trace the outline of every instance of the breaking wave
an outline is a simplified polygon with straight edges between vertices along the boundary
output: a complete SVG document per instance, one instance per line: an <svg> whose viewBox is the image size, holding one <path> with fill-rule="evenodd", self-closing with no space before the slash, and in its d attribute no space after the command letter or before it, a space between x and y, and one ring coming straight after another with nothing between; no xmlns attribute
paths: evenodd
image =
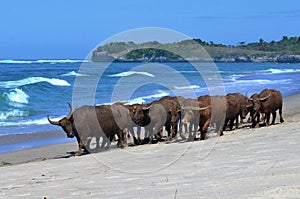
<svg viewBox="0 0 300 199"><path fill-rule="evenodd" d="M298 69L279 69L271 68L262 72L265 72L275 74L285 73L289 73L300 72L300 70Z"/></svg>
<svg viewBox="0 0 300 199"><path fill-rule="evenodd" d="M28 77L30 78L20 79L22 80L8 81L0 82L0 87L5 88L15 88L21 86L38 83L43 82L47 82L50 84L57 86L70 86L70 85L67 81L59 79L52 78L36 77Z"/></svg>
<svg viewBox="0 0 300 199"><path fill-rule="evenodd" d="M23 90L16 88L12 90L8 93L4 93L4 94L8 100L12 102L24 104L28 104L28 101L29 97Z"/></svg>
<svg viewBox="0 0 300 199"><path fill-rule="evenodd" d="M140 97L131 99L128 104L132 104L137 103L141 104L146 102L147 100L155 98L160 98L166 96L170 95L169 94L169 93L165 91L159 90L158 93L157 93L150 95Z"/></svg>
<svg viewBox="0 0 300 199"><path fill-rule="evenodd" d="M89 76L89 75L77 73L75 71L71 71L71 72L64 74L60 75L63 76Z"/></svg>
<svg viewBox="0 0 300 199"><path fill-rule="evenodd" d="M151 77L155 77L156 76L148 72L131 71L126 71L128 72L124 72L116 74L108 75L111 77L124 77L132 75L142 75Z"/></svg>
<svg viewBox="0 0 300 199"><path fill-rule="evenodd" d="M29 111L13 110L9 111L0 111L0 120L4 120L16 118L25 117L29 115ZM3 123L7 123L5 122L0 122Z"/></svg>
<svg viewBox="0 0 300 199"><path fill-rule="evenodd" d="M201 88L197 85L191 85L187 86L174 86L175 89L181 90L192 89L196 89Z"/></svg>

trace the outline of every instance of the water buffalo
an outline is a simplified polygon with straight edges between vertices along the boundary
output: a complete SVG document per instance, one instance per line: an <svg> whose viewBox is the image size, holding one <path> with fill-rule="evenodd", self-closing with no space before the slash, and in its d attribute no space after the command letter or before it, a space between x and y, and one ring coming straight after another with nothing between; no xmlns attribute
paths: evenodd
<svg viewBox="0 0 300 199"><path fill-rule="evenodd" d="M231 94L227 94L227 96L234 96L238 99L240 106L239 114L236 118L236 128L238 128L239 124L239 116L240 118L241 123L243 123L243 119L245 119L247 115L250 110L251 107L253 106L251 101L249 101L248 97L245 96L240 93L229 93Z"/></svg>
<svg viewBox="0 0 300 199"><path fill-rule="evenodd" d="M218 135L222 136L223 134L223 129L226 113L226 104L227 102L225 97L223 96L210 96L206 95L204 96L200 96L198 99L198 103L200 107L208 106L212 106L210 108L201 112L200 117L200 127L203 126L202 129L207 132L208 128L208 126L213 124L216 126L215 131Z"/></svg>
<svg viewBox="0 0 300 199"><path fill-rule="evenodd" d="M172 128L170 110L174 110L175 108L179 106L179 100L175 97L169 96L165 96L165 97L147 104L142 105L138 105L136 104L132 106L130 110L134 123L140 126L144 126L145 128L146 134L144 140L147 140L142 143L146 143L149 139L150 142L149 136L150 138L153 134L155 137L154 141L155 143L158 138L158 140L162 138L162 134L161 133L164 125L166 127L165 128L168 133L168 137L172 136L171 135L171 126ZM178 128L175 125L174 128Z"/></svg>
<svg viewBox="0 0 300 199"><path fill-rule="evenodd" d="M205 107L198 107L204 104L201 104L201 98L199 103L199 97L196 101L196 99L187 99L183 102L182 106L182 110L181 115L182 113L182 118L181 122L184 124L190 123L188 131L189 133L188 141L191 141L195 139L196 135L196 131L198 130L198 126L200 127L200 131L201 135L200 139L202 140L206 139L207 128L208 128L210 121L210 117L209 115L209 120L203 118L207 118L207 113L210 112L210 105L207 103ZM203 114L203 116L200 115Z"/></svg>
<svg viewBox="0 0 300 199"><path fill-rule="evenodd" d="M240 98L233 94L227 94L226 97L226 116L223 130L225 130L226 127L229 121L229 126L230 130L232 130L234 123L235 120L237 119L241 112L242 108L241 109L241 104L239 99ZM236 129L238 124L236 122ZM243 116L244 118L244 115Z"/></svg>
<svg viewBox="0 0 300 199"><path fill-rule="evenodd" d="M279 110L280 120L281 123L285 122L282 116L282 110L283 100L282 95L279 91L271 89L264 89L259 95L251 98L253 102L253 107L252 126L258 128L259 127L260 115L259 117L260 112L265 114L266 122L266 126L270 126L270 114L272 113L273 117L272 122L272 124L275 124L276 115L276 111Z"/></svg>
<svg viewBox="0 0 300 199"><path fill-rule="evenodd" d="M134 143L137 145L142 144L149 143L149 135L148 127L146 127L150 124L151 120L149 114L149 109L148 104L139 104L135 103L137 104L128 105L128 107L130 114L131 120L132 118L133 125L137 127L137 138L134 133L134 136L133 134ZM145 129L144 139L142 142L141 137L141 127L144 127Z"/></svg>
<svg viewBox="0 0 300 199"><path fill-rule="evenodd" d="M96 149L99 147L99 138L102 137L107 144L105 148L109 148L110 143L117 134L118 138L118 147L125 147L124 139L125 141L123 130L126 128L130 129L126 119L124 121L123 115L127 109L121 106L99 105L101 106L83 106L74 110L73 110L71 105L69 103L70 110L69 114L65 117L57 121L52 121L49 116L47 116L48 120L51 124L61 126L66 133L67 137L71 138L76 137L79 147L77 154L81 156L82 149L88 152L91 152L89 145L90 142L93 137L96 137L97 143Z"/></svg>

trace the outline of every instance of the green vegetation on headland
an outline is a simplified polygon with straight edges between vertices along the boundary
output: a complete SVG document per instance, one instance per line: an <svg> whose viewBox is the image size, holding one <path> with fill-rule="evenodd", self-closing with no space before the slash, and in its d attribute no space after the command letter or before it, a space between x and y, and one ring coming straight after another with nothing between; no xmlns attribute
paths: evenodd
<svg viewBox="0 0 300 199"><path fill-rule="evenodd" d="M212 41L206 42L199 39L187 40L171 43L165 43L163 44L156 41L148 42L137 44L133 42L114 42L98 47L93 53L92 60L97 62L104 61L111 61L113 60L122 62L131 61L154 62L164 62L168 61L172 62L181 61L204 61L227 62L266 62L289 63L300 63L300 37L291 37L283 36L280 41L275 41L267 42L261 39L257 42L250 43L240 42L237 46L230 45L216 44Z"/></svg>

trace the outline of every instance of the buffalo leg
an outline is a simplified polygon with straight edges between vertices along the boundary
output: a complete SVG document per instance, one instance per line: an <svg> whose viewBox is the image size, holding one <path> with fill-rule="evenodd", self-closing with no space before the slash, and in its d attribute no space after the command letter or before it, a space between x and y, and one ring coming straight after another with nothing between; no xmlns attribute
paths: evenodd
<svg viewBox="0 0 300 199"><path fill-rule="evenodd" d="M282 107L279 108L280 122L283 123L284 121L284 120L282 116Z"/></svg>
<svg viewBox="0 0 300 199"><path fill-rule="evenodd" d="M237 130L239 126L239 114L236 118L236 122L235 127ZM242 121L242 120L241 119L241 121Z"/></svg>
<svg viewBox="0 0 300 199"><path fill-rule="evenodd" d="M226 119L223 127L223 131L225 131L229 120L227 119Z"/></svg>
<svg viewBox="0 0 300 199"><path fill-rule="evenodd" d="M165 126L166 132L167 130L168 138L171 134L171 126L172 125L168 124ZM161 136L162 138L162 135Z"/></svg>
<svg viewBox="0 0 300 199"><path fill-rule="evenodd" d="M84 146L84 145L83 141L80 141L79 144L79 148L76 154L79 156L82 154L82 149L86 148Z"/></svg>
<svg viewBox="0 0 300 199"><path fill-rule="evenodd" d="M266 126L270 126L270 113L265 113L266 121Z"/></svg>
<svg viewBox="0 0 300 199"><path fill-rule="evenodd" d="M258 112L255 119L255 116L253 117L252 122L252 127L255 128L259 128L260 116L260 115Z"/></svg>
<svg viewBox="0 0 300 199"><path fill-rule="evenodd" d="M230 131L232 131L234 124L234 119L231 119L230 121L229 128L230 126Z"/></svg>
<svg viewBox="0 0 300 199"><path fill-rule="evenodd" d="M274 125L275 123L276 115L276 111L275 111L273 112L272 113L272 117L273 115L272 122L271 124Z"/></svg>
<svg viewBox="0 0 300 199"><path fill-rule="evenodd" d="M201 135L200 140L205 140L207 138L207 134L208 128L210 124L210 120L209 120L207 121L206 121L201 129Z"/></svg>

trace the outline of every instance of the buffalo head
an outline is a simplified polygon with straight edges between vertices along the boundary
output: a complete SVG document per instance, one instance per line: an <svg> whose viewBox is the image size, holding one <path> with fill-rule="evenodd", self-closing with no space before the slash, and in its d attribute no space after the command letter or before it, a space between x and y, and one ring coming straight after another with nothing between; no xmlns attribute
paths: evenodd
<svg viewBox="0 0 300 199"><path fill-rule="evenodd" d="M253 95L250 99L253 103L253 111L256 112L260 110L262 105L262 102L266 100L271 96L271 91L267 96L263 97L262 97L259 95Z"/></svg>
<svg viewBox="0 0 300 199"><path fill-rule="evenodd" d="M61 126L66 133L67 135L67 137L72 138L75 136L75 130L73 126L73 113L72 106L68 103L70 110L69 114L65 117L63 118L58 121L54 121L50 119L49 115L48 114L47 118L50 124L55 125Z"/></svg>
<svg viewBox="0 0 300 199"><path fill-rule="evenodd" d="M198 120L200 116L200 112L198 111L202 111L207 109L211 107L209 106L203 107L203 108L192 106L185 106L187 107L182 107L183 117L182 121L184 125L185 124L188 123L193 120L198 118Z"/></svg>
<svg viewBox="0 0 300 199"><path fill-rule="evenodd" d="M152 105L148 106L141 104L134 104L136 105L132 105L132 107L130 109L130 114L132 118L133 122L139 126L145 126L149 124L147 123L150 123L149 111L151 106Z"/></svg>

